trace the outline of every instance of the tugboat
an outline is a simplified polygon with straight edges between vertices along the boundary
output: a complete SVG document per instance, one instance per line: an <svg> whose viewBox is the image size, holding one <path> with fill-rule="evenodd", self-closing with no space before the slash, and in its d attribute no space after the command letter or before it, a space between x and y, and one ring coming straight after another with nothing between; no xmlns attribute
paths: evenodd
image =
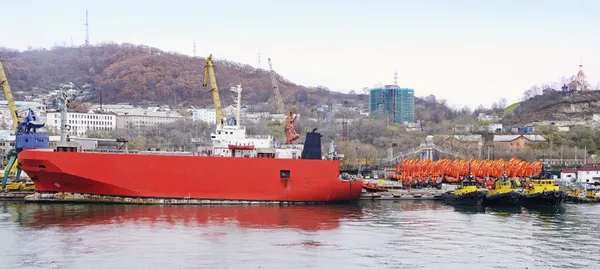
<svg viewBox="0 0 600 269"><path fill-rule="evenodd" d="M470 176L462 181L461 186L456 189L452 191L449 191L443 194L442 197L445 203L455 206L470 206L483 207L485 198L485 194L477 188L475 180Z"/></svg>
<svg viewBox="0 0 600 269"><path fill-rule="evenodd" d="M595 187L588 187L586 194L586 198L589 200L587 201L593 203L600 202L600 190ZM591 183L595 186L597 184Z"/></svg>
<svg viewBox="0 0 600 269"><path fill-rule="evenodd" d="M491 206L508 207L517 206L521 204L522 194L516 191L513 187L510 181L505 178L501 179L497 179L493 187L488 190L485 201L486 206Z"/></svg>
<svg viewBox="0 0 600 269"><path fill-rule="evenodd" d="M554 180L550 179L534 179L526 184L525 193L523 200L525 204L530 205L537 205L556 206L560 205L564 202L565 198L565 193L559 190L559 186Z"/></svg>
<svg viewBox="0 0 600 269"><path fill-rule="evenodd" d="M565 200L566 201L573 203L585 203L590 202L590 199L587 198L585 193L580 189L574 189L570 191L572 192L567 193Z"/></svg>

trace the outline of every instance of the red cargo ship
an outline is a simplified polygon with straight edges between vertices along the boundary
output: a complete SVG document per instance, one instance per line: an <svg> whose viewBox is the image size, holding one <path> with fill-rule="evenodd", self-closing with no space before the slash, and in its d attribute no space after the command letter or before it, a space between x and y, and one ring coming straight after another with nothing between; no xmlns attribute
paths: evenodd
<svg viewBox="0 0 600 269"><path fill-rule="evenodd" d="M152 154L80 152L78 146L60 146L55 149L36 149L24 150L17 156L21 167L34 182L36 193L25 199L40 201L46 200L99 201L133 203L199 204L265 202L331 202L357 200L362 192L362 182L340 177L340 159L332 156L324 158L321 154L321 135L315 131L307 133L304 145L287 145L275 147L273 137L247 137L245 128L233 122L228 125L219 125L211 136L213 144L212 156L177 156L172 153Z"/></svg>
<svg viewBox="0 0 600 269"><path fill-rule="evenodd" d="M340 175L340 160L327 160L310 158L306 146L301 157L298 148L283 149L272 152L253 146L243 145L239 146L228 144L226 148L214 147L214 151L232 156L179 156L167 155L48 151L42 149L24 150L18 156L21 167L30 177L35 184L36 194L28 199L40 200L49 199L102 200L118 202L145 203L213 203L217 200L251 201L302 202L326 202L355 200L360 196L362 189L362 182L342 179ZM317 133L308 133L306 138L321 136ZM230 132L226 126L220 132ZM282 158L274 158L277 153Z"/></svg>

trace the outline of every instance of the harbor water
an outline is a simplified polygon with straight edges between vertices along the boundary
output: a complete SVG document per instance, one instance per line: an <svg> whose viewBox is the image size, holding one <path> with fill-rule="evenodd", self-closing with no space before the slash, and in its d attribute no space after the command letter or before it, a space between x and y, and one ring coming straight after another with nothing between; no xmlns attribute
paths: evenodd
<svg viewBox="0 0 600 269"><path fill-rule="evenodd" d="M579 268L598 268L600 261L600 204L565 205L556 209L539 208L533 209L497 210L487 209L480 211L453 208L438 201L361 201L353 204L336 205L284 206L180 206L76 204L37 204L17 202L0 202L0 268L287 268Z"/></svg>

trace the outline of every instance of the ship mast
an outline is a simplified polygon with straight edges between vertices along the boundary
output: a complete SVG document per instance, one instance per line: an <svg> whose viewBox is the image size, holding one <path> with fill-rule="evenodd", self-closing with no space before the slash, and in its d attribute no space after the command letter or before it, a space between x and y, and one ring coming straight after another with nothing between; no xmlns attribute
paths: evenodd
<svg viewBox="0 0 600 269"><path fill-rule="evenodd" d="M67 142L68 140L68 134L70 127L68 124L68 105L69 99L70 99L68 95L65 91L60 91L57 96L58 102L58 106L61 113L60 112L61 119L60 132L60 136L61 142Z"/></svg>

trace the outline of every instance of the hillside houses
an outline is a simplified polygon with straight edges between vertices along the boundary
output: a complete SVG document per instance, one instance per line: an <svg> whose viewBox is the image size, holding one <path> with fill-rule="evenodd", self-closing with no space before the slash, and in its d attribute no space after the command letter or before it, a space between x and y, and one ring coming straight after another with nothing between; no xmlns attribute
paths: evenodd
<svg viewBox="0 0 600 269"><path fill-rule="evenodd" d="M443 136L438 136L441 141L436 143L441 147L460 154L468 158L480 158L482 153L484 142L482 135L441 135Z"/></svg>
<svg viewBox="0 0 600 269"><path fill-rule="evenodd" d="M507 152L512 152L521 151L525 149L529 145L533 143L545 142L547 140L543 136L539 135L494 135L493 140L494 148L497 150L503 150Z"/></svg>

